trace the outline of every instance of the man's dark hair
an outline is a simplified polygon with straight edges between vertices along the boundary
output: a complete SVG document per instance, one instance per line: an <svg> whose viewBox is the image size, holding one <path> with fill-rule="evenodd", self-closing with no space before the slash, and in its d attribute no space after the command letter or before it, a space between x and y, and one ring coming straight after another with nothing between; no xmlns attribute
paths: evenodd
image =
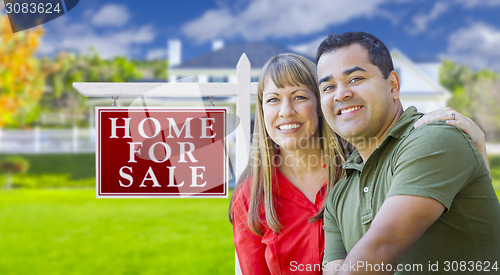
<svg viewBox="0 0 500 275"><path fill-rule="evenodd" d="M390 53L382 41L373 35L365 32L347 32L340 34L330 34L326 39L325 38L317 49L316 63L324 53L328 53L343 47L347 47L356 42L368 50L368 56L371 63L378 67L386 79L394 68Z"/></svg>

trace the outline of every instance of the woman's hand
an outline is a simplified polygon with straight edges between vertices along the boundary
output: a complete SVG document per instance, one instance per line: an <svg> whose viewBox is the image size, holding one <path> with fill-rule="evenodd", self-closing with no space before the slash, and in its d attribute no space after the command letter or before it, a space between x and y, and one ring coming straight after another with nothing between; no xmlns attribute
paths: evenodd
<svg viewBox="0 0 500 275"><path fill-rule="evenodd" d="M448 108L433 111L425 115L415 122L414 127L417 128L430 122L438 120L445 120L447 124L460 128L470 137L472 141L478 149L482 156L489 171L490 168L488 160L487 155L485 139L485 134L481 129L474 121L458 112L450 107L446 107Z"/></svg>

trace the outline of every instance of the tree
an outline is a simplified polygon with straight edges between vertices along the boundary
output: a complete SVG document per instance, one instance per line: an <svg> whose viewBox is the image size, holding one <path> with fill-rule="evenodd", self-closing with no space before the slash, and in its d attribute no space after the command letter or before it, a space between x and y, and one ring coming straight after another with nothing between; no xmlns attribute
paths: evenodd
<svg viewBox="0 0 500 275"><path fill-rule="evenodd" d="M500 76L491 70L481 70L474 72L463 66L450 61L445 61L441 67L440 76L440 83L452 92L452 97L448 103L452 107L458 110L475 121L482 129L485 132L487 139L492 140L500 139L500 108L496 107L500 99Z"/></svg>
<svg viewBox="0 0 500 275"><path fill-rule="evenodd" d="M42 107L45 112L51 112L55 111L66 114L73 118L73 124L76 123L75 118L85 116L88 112L88 106L85 105L87 99L74 90L72 86L73 82L126 82L141 78L141 74L136 67L133 62L124 57L118 57L108 60L102 59L96 50L92 48L85 54L75 54L63 52L59 53L54 59L44 58L42 61L44 67L51 67L57 69L52 69L46 78L48 92L43 94L42 103Z"/></svg>
<svg viewBox="0 0 500 275"><path fill-rule="evenodd" d="M168 60L162 59L156 59L152 60L134 60L133 62L136 66L143 74L147 79L152 79L160 81L167 81L168 77L167 71L168 67Z"/></svg>
<svg viewBox="0 0 500 275"><path fill-rule="evenodd" d="M38 102L43 91L44 87L44 75L40 69L39 61L33 56L38 47L43 31L40 27L34 29L12 34L7 16L0 14L0 127L9 126L24 126L35 120L39 111Z"/></svg>

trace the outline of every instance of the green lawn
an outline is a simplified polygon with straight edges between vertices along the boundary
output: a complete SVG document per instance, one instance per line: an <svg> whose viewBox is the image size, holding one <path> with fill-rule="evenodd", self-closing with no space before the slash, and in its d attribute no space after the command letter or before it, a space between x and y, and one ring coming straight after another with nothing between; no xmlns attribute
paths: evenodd
<svg viewBox="0 0 500 275"><path fill-rule="evenodd" d="M231 226L227 219L227 208L229 199L96 199L94 189L14 189L0 191L0 274L207 274L234 274L234 253Z"/></svg>
<svg viewBox="0 0 500 275"><path fill-rule="evenodd" d="M227 219L227 207L230 199L96 199L94 188L71 188L67 186L95 186L95 167L93 155L31 155L26 157L31 164L27 175L15 175L15 186L27 188L0 189L0 274L137 274L234 274L234 252L231 227ZM500 199L500 156L490 158L493 184ZM61 188L45 188L66 186Z"/></svg>

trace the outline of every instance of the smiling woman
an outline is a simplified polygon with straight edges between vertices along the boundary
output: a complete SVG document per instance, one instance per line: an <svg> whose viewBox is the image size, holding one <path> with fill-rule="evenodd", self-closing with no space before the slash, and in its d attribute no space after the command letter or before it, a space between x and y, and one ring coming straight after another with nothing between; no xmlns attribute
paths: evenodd
<svg viewBox="0 0 500 275"><path fill-rule="evenodd" d="M321 116L313 63L306 58L293 54L280 54L270 59L263 68L259 77L255 127L252 143L252 153L247 167L240 179L232 197L229 212L233 227L235 246L243 274L287 274L295 270L294 263L309 266L320 266L323 257L324 237L322 226L321 211L325 194L341 176L342 170L341 164L349 151L345 144L333 133ZM321 269L315 269L308 273L319 274Z"/></svg>

